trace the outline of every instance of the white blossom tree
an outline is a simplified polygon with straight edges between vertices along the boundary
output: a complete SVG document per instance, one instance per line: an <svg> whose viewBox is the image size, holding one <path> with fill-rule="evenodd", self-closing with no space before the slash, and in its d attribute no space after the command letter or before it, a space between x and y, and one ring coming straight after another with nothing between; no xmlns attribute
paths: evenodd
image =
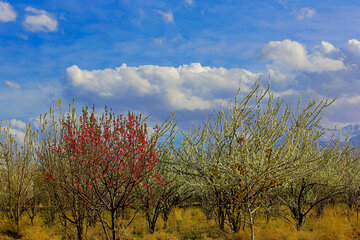
<svg viewBox="0 0 360 240"><path fill-rule="evenodd" d="M35 161L38 149L37 132L32 130L30 124L27 125L25 136L22 142L18 142L16 136L11 133L11 124L6 120L5 127L0 127L0 188L1 186L0 195L0 208L15 226L17 231L19 231L19 226L22 215L26 211L27 205L33 196L32 194L32 190L34 183L34 179ZM0 126L3 126L3 120L0 121Z"/></svg>
<svg viewBox="0 0 360 240"><path fill-rule="evenodd" d="M310 178L314 173L318 177L315 181L319 185L336 186L328 181L338 182L335 180L324 177L334 172L336 164L341 158L342 148L336 141L323 147L319 146L319 138L325 133L325 129L320 126L322 112L334 101L326 97L321 100L310 98L304 104L300 99L296 107L287 105L280 99L275 99L270 92L270 83L267 89L262 89L259 80L247 95L240 100L238 93L233 104L229 104L228 108L211 113L200 127L183 134L185 138L178 156L183 165L183 170L179 169L186 181L199 191L206 190L213 200L213 208L217 209L216 218L220 229L225 229L225 225L229 226L233 232L239 231L242 222L251 228L251 240L255 239L254 224L256 214L261 208L269 207L269 199L274 196L274 191L281 196L283 189L287 189L294 184L301 188L304 179ZM281 199L286 206L286 196L290 196L288 191ZM320 198L327 199L328 195ZM295 219L300 222L300 217ZM319 172L320 168L325 172ZM319 198L316 202L322 202Z"/></svg>

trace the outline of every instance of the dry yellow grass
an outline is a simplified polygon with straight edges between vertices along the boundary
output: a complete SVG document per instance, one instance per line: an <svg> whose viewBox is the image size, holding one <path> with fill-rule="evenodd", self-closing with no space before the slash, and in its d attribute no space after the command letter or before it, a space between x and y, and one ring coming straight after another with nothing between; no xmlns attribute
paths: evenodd
<svg viewBox="0 0 360 240"><path fill-rule="evenodd" d="M257 239L266 240L341 240L360 239L359 233L360 228L354 213L350 214L345 211L346 207L336 206L338 207L327 208L322 216L318 218L312 217L306 222L300 231L295 230L294 225L290 225L279 219L274 219L267 225L263 222L259 221L256 227L256 235Z"/></svg>
<svg viewBox="0 0 360 240"><path fill-rule="evenodd" d="M261 240L341 240L360 239L360 227L357 221L355 213L349 214L345 207L337 206L338 207L327 208L322 216L318 218L312 217L306 222L301 231L297 231L294 226L287 223L280 219L272 218L268 225L264 219L259 218L255 226L256 235L256 239ZM127 228L118 228L122 239L169 240L176 240L199 239L208 240L212 239L237 240L244 240L249 239L250 235L248 229L232 235L229 230L225 233L217 229L216 222L207 220L200 210L195 208L182 209L178 208L170 214L166 230L163 227L163 220L159 219L155 234L148 234L147 229L147 224L144 218L141 214L137 215L133 223ZM21 229L20 234L22 240L59 240L66 239L61 225L57 223L50 227L46 226L40 217L35 218L34 226L31 225L29 220L25 217L21 224ZM101 226L98 224L86 230L86 240L93 240L104 239ZM8 224L4 221L0 221L0 232L4 233L14 231L14 227ZM69 234L75 237L75 229L70 224L67 230ZM5 234L0 235L0 240L6 240L15 239Z"/></svg>

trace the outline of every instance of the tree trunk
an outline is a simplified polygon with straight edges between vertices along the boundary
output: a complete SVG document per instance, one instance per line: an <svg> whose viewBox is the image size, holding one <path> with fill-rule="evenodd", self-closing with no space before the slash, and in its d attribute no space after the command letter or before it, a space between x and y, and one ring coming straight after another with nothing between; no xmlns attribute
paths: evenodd
<svg viewBox="0 0 360 240"><path fill-rule="evenodd" d="M253 223L250 224L251 234L251 240L255 240L255 236L254 225Z"/></svg>
<svg viewBox="0 0 360 240"><path fill-rule="evenodd" d="M153 218L152 220L151 215L148 208L147 208L145 213L147 222L148 222L148 230L150 234L153 234L155 230L155 225L153 220L152 222Z"/></svg>
<svg viewBox="0 0 360 240"><path fill-rule="evenodd" d="M304 215L300 214L299 215L297 219L297 222L296 227L298 231L301 229L303 222L304 219Z"/></svg>
<svg viewBox="0 0 360 240"><path fill-rule="evenodd" d="M64 225L64 229L65 235L69 237L70 238L69 234L68 236L67 227L67 220L65 216L63 216Z"/></svg>
<svg viewBox="0 0 360 240"><path fill-rule="evenodd" d="M78 240L82 240L83 238L83 228L82 223L78 223L76 226L77 230L77 238Z"/></svg>
<svg viewBox="0 0 360 240"><path fill-rule="evenodd" d="M325 206L325 201L324 201L320 202L320 203L316 205L316 217L318 217L318 218L323 214Z"/></svg>
<svg viewBox="0 0 360 240"><path fill-rule="evenodd" d="M267 212L266 215L266 224L268 225L270 221L270 218L271 216L269 212Z"/></svg>
<svg viewBox="0 0 360 240"><path fill-rule="evenodd" d="M112 236L112 240L116 240L116 236L115 225L115 219L116 221L115 216L116 212L115 209L112 209L111 212L111 228Z"/></svg>
<svg viewBox="0 0 360 240"><path fill-rule="evenodd" d="M158 217L160 213L159 206L157 206L154 211L154 213L155 214L151 215L151 212L149 208L148 207L145 212L147 223L148 221L148 229L150 234L154 233L155 231L156 224Z"/></svg>
<svg viewBox="0 0 360 240"><path fill-rule="evenodd" d="M154 222L150 221L148 221L148 229L150 234L153 234L155 231L155 226L156 224Z"/></svg>
<svg viewBox="0 0 360 240"><path fill-rule="evenodd" d="M232 212L229 208L227 212L228 219L231 229L234 232L232 233L236 233L240 230L241 220L241 216L240 212L234 212L234 208Z"/></svg>
<svg viewBox="0 0 360 240"><path fill-rule="evenodd" d="M36 216L37 212L36 206L36 202L34 202L34 204L30 207L30 211L29 209L26 210L30 219L32 227L34 224L34 217Z"/></svg>
<svg viewBox="0 0 360 240"><path fill-rule="evenodd" d="M167 212L163 211L163 213L164 227L162 228L166 229L167 227L167 223L169 214Z"/></svg>
<svg viewBox="0 0 360 240"><path fill-rule="evenodd" d="M34 224L34 219L35 215L31 215L33 216L30 216L31 225L33 226Z"/></svg>
<svg viewBox="0 0 360 240"><path fill-rule="evenodd" d="M14 219L16 227L17 234L18 232L19 234L20 229L19 222L19 216L17 215L15 215Z"/></svg>
<svg viewBox="0 0 360 240"><path fill-rule="evenodd" d="M251 230L251 240L255 240L254 222L254 217L255 213L253 211L252 213L250 207L246 207L248 208L249 225L249 226Z"/></svg>
<svg viewBox="0 0 360 240"><path fill-rule="evenodd" d="M218 211L218 223L220 230L224 231L225 229L225 214L223 209L222 206L219 206Z"/></svg>

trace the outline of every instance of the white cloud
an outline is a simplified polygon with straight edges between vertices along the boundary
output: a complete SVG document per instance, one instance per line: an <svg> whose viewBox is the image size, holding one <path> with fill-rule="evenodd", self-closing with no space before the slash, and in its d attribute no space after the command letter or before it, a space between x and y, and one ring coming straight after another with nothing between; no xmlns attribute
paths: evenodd
<svg viewBox="0 0 360 240"><path fill-rule="evenodd" d="M26 133L22 130L18 129L10 128L9 132L14 136L16 141L20 144L24 142L25 134Z"/></svg>
<svg viewBox="0 0 360 240"><path fill-rule="evenodd" d="M13 8L9 3L0 1L0 21L2 22L6 22L15 21L16 17L16 14Z"/></svg>
<svg viewBox="0 0 360 240"><path fill-rule="evenodd" d="M26 15L25 19L23 23L26 29L33 32L45 31L46 32L52 32L57 31L57 27L58 23L56 19L51 16L50 14L43 10L38 10L34 8L28 6L25 10L28 12L34 14L32 15Z"/></svg>
<svg viewBox="0 0 360 240"><path fill-rule="evenodd" d="M337 99L333 105L336 106L337 106L345 104L360 104L360 95L353 95L349 96L344 96L340 98Z"/></svg>
<svg viewBox="0 0 360 240"><path fill-rule="evenodd" d="M23 130L26 129L26 123L23 122L23 121L15 119L12 119L10 122L11 127L12 127Z"/></svg>
<svg viewBox="0 0 360 240"><path fill-rule="evenodd" d="M25 135L26 134L24 130L23 129L19 129L13 128L12 125L8 131L8 133L10 133L18 144L22 145L24 141ZM0 128L2 128L0 131L0 133L2 129L2 131L7 131L6 126L2 125L4 126L0 126Z"/></svg>
<svg viewBox="0 0 360 240"><path fill-rule="evenodd" d="M301 20L305 18L310 18L314 16L316 12L315 11L314 9L308 8L301 8L298 14L297 13L297 17L300 21Z"/></svg>
<svg viewBox="0 0 360 240"><path fill-rule="evenodd" d="M110 97L114 95L114 91L117 86L120 92L121 88L134 89L138 95L142 96L151 92L158 90L152 86L149 81L136 72L136 69L127 66L124 64L120 67L115 69L93 70L94 71L81 70L78 66L74 65L66 69L68 79L70 79L73 86L79 86L84 88L89 91L96 92L101 96ZM129 78L131 81L127 81Z"/></svg>
<svg viewBox="0 0 360 240"><path fill-rule="evenodd" d="M41 124L40 123L40 118L39 116L37 117L31 117L29 120L29 121L31 124L35 129L40 128ZM48 117L50 115L47 115L47 119Z"/></svg>
<svg viewBox="0 0 360 240"><path fill-rule="evenodd" d="M10 127L9 132L15 139L18 144L22 144L23 143L26 132L26 123L23 122L23 121L15 119L11 119L9 123L10 123ZM0 127L6 131L7 125L6 127L6 123L3 122L3 125L1 126Z"/></svg>
<svg viewBox="0 0 360 240"><path fill-rule="evenodd" d="M278 70L269 69L270 78L273 80L281 82L282 81L286 81L287 77L287 75L283 73L282 73Z"/></svg>
<svg viewBox="0 0 360 240"><path fill-rule="evenodd" d="M287 89L287 90L276 92L272 92L274 97L277 98L283 98L287 96L292 96L301 94L299 92L292 89Z"/></svg>
<svg viewBox="0 0 360 240"><path fill-rule="evenodd" d="M355 58L351 53L360 55L360 40L352 39L347 42L345 48L349 51L344 51L343 48L338 48L329 42L323 41L308 52L305 46L295 41L287 40L274 42L270 42L264 46L261 52L261 59L265 61L272 80L272 89L275 96L283 97L288 103L295 104L301 92L304 100L310 96L326 96L334 97L340 95L336 100L324 113L327 119L324 124L328 126L335 125L341 126L359 121L360 117L360 97L359 93L360 85L360 68L358 67L360 63L360 58Z"/></svg>
<svg viewBox="0 0 360 240"><path fill-rule="evenodd" d="M166 90L166 97L169 102L169 103L174 109L175 110L186 109L191 111L196 110L202 110L209 109L211 106L211 101L206 100L201 98L202 97L193 96L191 95L191 91L183 92L179 90L174 88L171 88Z"/></svg>
<svg viewBox="0 0 360 240"><path fill-rule="evenodd" d="M322 52L320 53L327 54L336 53L340 51L339 49L334 47L331 43L325 41L321 41L321 45L319 46L315 46L314 50L317 51Z"/></svg>
<svg viewBox="0 0 360 240"><path fill-rule="evenodd" d="M267 44L262 48L261 55L262 60L272 62L268 67L273 70L276 70L282 72L300 71L307 72L319 73L331 71L337 71L346 69L342 59L334 59L324 56L321 52L317 51L313 52L312 54L308 54L306 48L298 42L287 39L282 41L272 41ZM323 41L321 48L322 50L327 51L331 51L331 46L327 43Z"/></svg>
<svg viewBox="0 0 360 240"><path fill-rule="evenodd" d="M346 48L351 52L356 55L360 56L360 41L359 41L356 39L352 39L348 41Z"/></svg>
<svg viewBox="0 0 360 240"><path fill-rule="evenodd" d="M21 87L21 85L15 82L9 81L5 81L6 84L11 87L14 88L20 89Z"/></svg>
<svg viewBox="0 0 360 240"><path fill-rule="evenodd" d="M185 0L186 3L191 6L194 5L194 1L192 0Z"/></svg>
<svg viewBox="0 0 360 240"><path fill-rule="evenodd" d="M259 75L246 70L237 68L229 69L203 66L199 63L193 63L189 65L184 65L177 67L164 67L153 65L145 65L137 67L128 67L125 63L119 67L114 69L94 70L90 71L86 70L81 70L78 66L74 65L66 69L67 79L70 85L80 91L86 91L97 95L103 97L115 99L121 97L125 99L141 97L147 99L151 103L150 98L162 105L171 110L204 110L216 105L216 99L224 97L231 98L238 88L240 79L242 80L242 90L247 91L254 81Z"/></svg>
<svg viewBox="0 0 360 240"><path fill-rule="evenodd" d="M158 12L161 16L162 14L162 17L165 23L174 23L174 17L172 12L170 9L168 12L164 12L159 10L157 10L157 14Z"/></svg>

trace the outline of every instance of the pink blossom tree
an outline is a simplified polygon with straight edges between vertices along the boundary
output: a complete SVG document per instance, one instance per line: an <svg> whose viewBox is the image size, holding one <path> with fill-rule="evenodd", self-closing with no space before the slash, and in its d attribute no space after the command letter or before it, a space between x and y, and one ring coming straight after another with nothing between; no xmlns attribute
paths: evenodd
<svg viewBox="0 0 360 240"><path fill-rule="evenodd" d="M51 150L54 157L64 160L58 162L58 172L54 175L45 171L46 176L50 182L76 194L89 206L97 212L107 238L110 239L107 232L110 228L112 239L116 239L117 210L128 207L135 197L133 193L137 185L143 184L144 179L148 178L157 167L158 161L158 153L155 148L159 137L156 132L150 139L147 126L141 115L138 116L129 112L127 116L117 115L105 108L105 112L98 118L94 112L85 107L78 121L69 117L61 120L61 130L62 141L54 143ZM109 222L104 216L103 212L110 214Z"/></svg>

